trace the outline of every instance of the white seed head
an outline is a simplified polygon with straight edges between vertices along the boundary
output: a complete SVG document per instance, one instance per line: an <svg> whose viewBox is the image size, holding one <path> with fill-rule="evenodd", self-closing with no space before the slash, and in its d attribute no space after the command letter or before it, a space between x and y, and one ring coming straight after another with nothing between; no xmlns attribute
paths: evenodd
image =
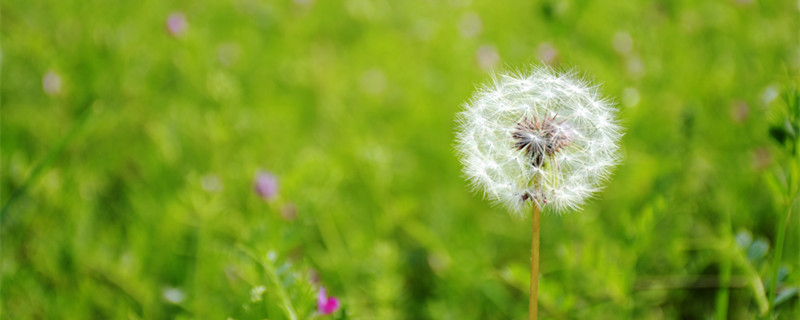
<svg viewBox="0 0 800 320"><path fill-rule="evenodd" d="M534 67L528 73L497 74L489 85L482 86L458 116L457 148L465 174L474 189L482 191L485 197L519 215L534 204L555 212L577 211L585 201L601 188L602 182L610 176L610 170L617 164L621 127L617 124L616 107L599 94L596 87L576 77L574 73L559 73L547 67Z"/></svg>

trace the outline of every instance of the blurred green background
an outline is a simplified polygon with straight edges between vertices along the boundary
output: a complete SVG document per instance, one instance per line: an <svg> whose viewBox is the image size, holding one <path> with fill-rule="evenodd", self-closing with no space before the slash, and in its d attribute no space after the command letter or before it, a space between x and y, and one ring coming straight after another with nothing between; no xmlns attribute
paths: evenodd
<svg viewBox="0 0 800 320"><path fill-rule="evenodd" d="M2 63L1 164L2 186L1 318L11 319L285 319L288 305L301 317L368 319L521 319L527 312L530 222L514 218L469 191L454 152L454 116L480 83L490 80L492 71L541 64L576 70L602 85L601 92L618 102L624 127L623 160L605 189L582 212L542 217L540 317L544 319L797 319L800 315L800 219L798 211L798 136L800 53L800 4L796 1L437 1L296 0L292 1L79 1L3 0L0 12ZM265 201L253 192L253 178L262 169L279 178L279 197ZM343 308L328 317L316 313L315 294L319 285L341 300ZM264 285L263 296L250 291Z"/></svg>

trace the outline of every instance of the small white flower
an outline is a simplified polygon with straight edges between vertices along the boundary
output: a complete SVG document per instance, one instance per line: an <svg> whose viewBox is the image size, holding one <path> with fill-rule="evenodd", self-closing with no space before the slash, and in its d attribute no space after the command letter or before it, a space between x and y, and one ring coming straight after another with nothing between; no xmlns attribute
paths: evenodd
<svg viewBox="0 0 800 320"><path fill-rule="evenodd" d="M253 287L251 290L251 301L254 302L258 302L262 300L262 295L266 292L266 288L262 285L258 285L260 286Z"/></svg>
<svg viewBox="0 0 800 320"><path fill-rule="evenodd" d="M485 197L519 215L534 202L539 206L557 212L576 210L593 194L601 189L601 185L618 161L619 138L623 135L616 119L616 107L597 93L597 87L575 77L574 73L558 73L547 67L537 67L526 73L503 74L495 76L491 84L481 87L458 117L457 147L466 177L474 188L483 192Z"/></svg>
<svg viewBox="0 0 800 320"><path fill-rule="evenodd" d="M162 295L165 300L169 302L174 304L178 304L182 303L185 299L185 294L180 289L176 288L170 288L164 288L162 291Z"/></svg>

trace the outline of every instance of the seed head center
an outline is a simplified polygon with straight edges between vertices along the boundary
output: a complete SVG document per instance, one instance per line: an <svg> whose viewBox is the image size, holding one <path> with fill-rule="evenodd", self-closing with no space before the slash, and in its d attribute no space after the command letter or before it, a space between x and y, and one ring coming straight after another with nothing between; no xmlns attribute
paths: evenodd
<svg viewBox="0 0 800 320"><path fill-rule="evenodd" d="M552 157L570 144L570 131L567 125L562 121L556 121L555 116L546 116L541 117L535 116L531 119L526 117L515 125L515 129L512 133L512 137L515 141L514 148L524 152L531 160L534 167L540 168L544 163L544 157Z"/></svg>

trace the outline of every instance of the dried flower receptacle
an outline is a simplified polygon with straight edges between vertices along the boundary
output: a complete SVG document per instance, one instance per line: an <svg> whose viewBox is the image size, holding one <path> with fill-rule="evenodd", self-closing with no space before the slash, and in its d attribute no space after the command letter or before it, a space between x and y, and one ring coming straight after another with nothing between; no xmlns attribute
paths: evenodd
<svg viewBox="0 0 800 320"><path fill-rule="evenodd" d="M550 117L546 116L540 119L538 116L534 115L532 120L525 118L517 124L512 136L515 141L514 147L518 150L524 150L525 154L532 160L532 166L539 168L543 165L545 156L553 157L558 152L569 144L570 137L568 128L563 121L556 121L555 116Z"/></svg>

